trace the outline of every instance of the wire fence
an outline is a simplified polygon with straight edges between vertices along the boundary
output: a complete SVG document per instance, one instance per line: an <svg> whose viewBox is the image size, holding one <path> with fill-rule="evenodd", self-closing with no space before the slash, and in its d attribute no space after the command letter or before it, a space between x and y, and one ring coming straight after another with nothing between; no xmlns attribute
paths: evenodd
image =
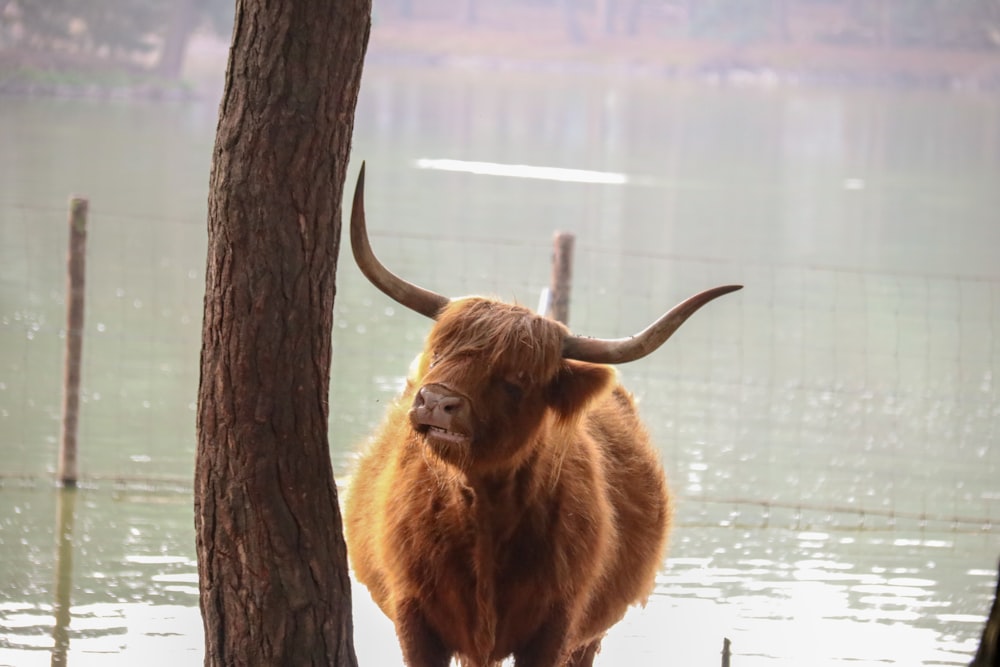
<svg viewBox="0 0 1000 667"><path fill-rule="evenodd" d="M636 394L683 506L703 508L684 516L693 523L733 512L749 525L768 526L779 509L795 523L806 515L857 528L889 528L897 520L967 531L1000 532L1000 471L997 330L1000 325L1000 281L986 276L938 275L727 261L597 245L578 238L569 325L580 334L613 337L636 332L681 298L710 285L741 281L747 288L701 311L664 348L646 360L620 368L626 386ZM84 358L81 428L81 483L189 492L194 453L194 423L203 282L204 231L189 221L101 214L97 203L92 234ZM64 329L63 229L50 221L65 214L57 209L20 207L16 223L5 226L3 310L0 321L0 436L9 454L0 472L3 485L48 483L55 469ZM371 290L353 267L341 261L335 319L330 434L337 473L350 469L351 453L378 422L422 340L427 326ZM549 245L506 238L374 233L376 244L390 266L450 293L492 293L533 306L549 278ZM419 267L417 257L448 258Z"/></svg>

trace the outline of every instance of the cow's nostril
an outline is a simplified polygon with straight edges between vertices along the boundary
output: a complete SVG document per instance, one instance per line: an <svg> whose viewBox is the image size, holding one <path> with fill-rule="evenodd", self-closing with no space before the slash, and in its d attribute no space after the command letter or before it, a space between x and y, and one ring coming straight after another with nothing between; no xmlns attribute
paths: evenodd
<svg viewBox="0 0 1000 667"><path fill-rule="evenodd" d="M466 402L464 398L454 394L442 386L436 385L428 385L417 391L413 401L412 408L418 410L427 415L437 415L437 419L445 419L460 418L465 409Z"/></svg>
<svg viewBox="0 0 1000 667"><path fill-rule="evenodd" d="M451 407L461 403L463 399L450 393L446 393L435 386L425 386L418 390L414 398L414 407L418 407L422 406L429 410L441 410L450 411Z"/></svg>
<svg viewBox="0 0 1000 667"><path fill-rule="evenodd" d="M413 401L412 408L419 408L424 406L426 401L425 400L423 389L420 389L416 394Z"/></svg>
<svg viewBox="0 0 1000 667"><path fill-rule="evenodd" d="M441 400L439 404L441 410L449 414L456 412L461 407L462 399L455 397L446 397Z"/></svg>

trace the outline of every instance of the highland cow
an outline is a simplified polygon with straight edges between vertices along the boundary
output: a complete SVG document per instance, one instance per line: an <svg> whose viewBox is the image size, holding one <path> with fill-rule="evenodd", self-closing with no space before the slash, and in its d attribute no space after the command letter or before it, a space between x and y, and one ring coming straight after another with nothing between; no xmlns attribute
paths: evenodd
<svg viewBox="0 0 1000 667"><path fill-rule="evenodd" d="M405 661L411 667L445 667L455 657L468 667L489 667L512 655L517 667L591 666L605 632L621 619L630 605L646 601L663 558L672 511L664 472L629 393L618 382L612 364L636 360L657 349L699 306L739 286L722 286L687 299L635 337L611 341L573 336L565 326L522 307L483 297L449 299L406 282L384 268L369 248L363 204L364 166L354 196L350 233L354 255L365 276L388 296L436 321L404 390L358 464L346 498L346 532L352 567L384 613L393 621Z"/></svg>

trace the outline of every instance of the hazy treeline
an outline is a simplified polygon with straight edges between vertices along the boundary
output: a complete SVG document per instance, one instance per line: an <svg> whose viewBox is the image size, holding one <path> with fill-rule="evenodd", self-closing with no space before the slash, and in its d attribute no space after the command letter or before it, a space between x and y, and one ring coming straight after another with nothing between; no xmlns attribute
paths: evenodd
<svg viewBox="0 0 1000 667"><path fill-rule="evenodd" d="M494 28L515 32L527 25L550 24L556 36L579 42L597 36L636 37L651 39L723 40L736 43L784 42L829 44L856 47L1000 50L1000 0L510 0L502 3L485 0L374 0L373 11L376 29L380 22L444 21L476 28ZM65 54L136 63L140 60L167 77L179 74L189 37L196 30L207 29L227 38L232 28L233 0L11 0L0 7L0 49Z"/></svg>
<svg viewBox="0 0 1000 667"><path fill-rule="evenodd" d="M801 33L797 37L848 45L866 45L945 48L1000 48L1000 0L685 0L694 34L724 33L742 29L752 37L786 40L792 38L797 28Z"/></svg>
<svg viewBox="0 0 1000 667"><path fill-rule="evenodd" d="M584 27L593 27L598 34L645 35L738 41L799 41L832 43L856 46L900 46L924 48L1000 49L1000 0L517 0L501 3L480 0L375 0L376 20L381 15L390 20L408 20L452 17L470 24L501 24L517 30L508 17L530 8L545 10L560 16L568 36L575 39L584 38Z"/></svg>
<svg viewBox="0 0 1000 667"><path fill-rule="evenodd" d="M122 61L133 61L140 56L152 57L157 69L166 76L176 76L180 69L189 37L197 29L206 28L227 35L231 29L234 11L234 0L11 0L0 11L0 49L60 53Z"/></svg>

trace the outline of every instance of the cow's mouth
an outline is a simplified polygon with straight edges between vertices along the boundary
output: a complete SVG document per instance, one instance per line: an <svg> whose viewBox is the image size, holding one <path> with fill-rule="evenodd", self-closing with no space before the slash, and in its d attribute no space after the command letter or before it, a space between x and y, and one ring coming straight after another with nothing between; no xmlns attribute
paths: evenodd
<svg viewBox="0 0 1000 667"><path fill-rule="evenodd" d="M471 439L469 435L426 423L421 430L425 436L432 439L441 440L454 445L467 445Z"/></svg>
<svg viewBox="0 0 1000 667"><path fill-rule="evenodd" d="M459 467L464 467L469 459L471 452L471 443L472 439L469 435L442 427L425 423L418 426L416 430L422 435L424 445L432 455L443 461Z"/></svg>

